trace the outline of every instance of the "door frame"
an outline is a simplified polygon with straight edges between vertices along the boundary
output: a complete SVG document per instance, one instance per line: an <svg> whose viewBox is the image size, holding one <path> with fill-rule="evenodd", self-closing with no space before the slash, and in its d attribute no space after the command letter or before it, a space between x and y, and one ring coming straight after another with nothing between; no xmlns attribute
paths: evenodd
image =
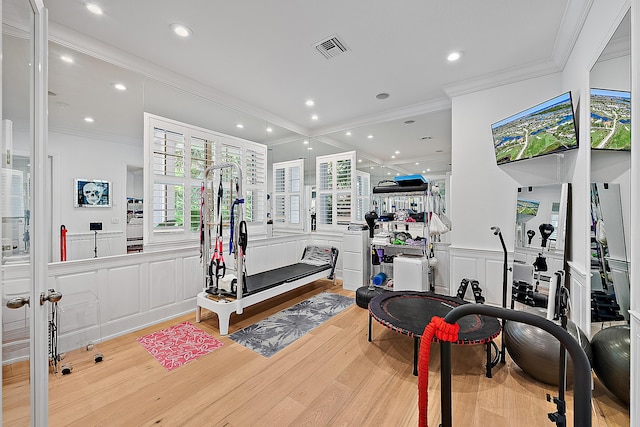
<svg viewBox="0 0 640 427"><path fill-rule="evenodd" d="M42 0L29 0L34 14L32 31L33 37L33 65L31 69L32 99L34 103L31 115L31 156L31 186L32 190L31 215L32 234L31 241L31 302L30 369L31 425L40 426L48 426L48 368L49 364L48 349L48 303L43 305L40 295L46 295L48 275L48 245L46 241L50 234L48 230L48 220L50 214L45 191L48 136L47 110L48 76L48 12Z"/></svg>

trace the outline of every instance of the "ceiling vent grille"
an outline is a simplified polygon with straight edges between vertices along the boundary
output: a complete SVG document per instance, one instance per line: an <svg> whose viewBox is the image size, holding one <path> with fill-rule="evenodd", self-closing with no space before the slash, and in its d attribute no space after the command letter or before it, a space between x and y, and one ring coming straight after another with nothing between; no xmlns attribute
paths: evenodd
<svg viewBox="0 0 640 427"><path fill-rule="evenodd" d="M347 51L348 49L345 43L341 40L339 38L337 34L335 34L315 44L315 48L326 58L329 59L334 57Z"/></svg>

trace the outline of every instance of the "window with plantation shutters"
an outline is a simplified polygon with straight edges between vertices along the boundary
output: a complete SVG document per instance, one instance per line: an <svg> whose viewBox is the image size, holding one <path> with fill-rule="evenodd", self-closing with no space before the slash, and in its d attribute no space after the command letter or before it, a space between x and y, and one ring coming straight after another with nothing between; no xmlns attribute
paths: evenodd
<svg viewBox="0 0 640 427"><path fill-rule="evenodd" d="M340 226L347 225L356 219L357 213L356 177L355 164L355 152L347 152L339 154L317 157L316 162L316 220L318 228L334 228Z"/></svg>
<svg viewBox="0 0 640 427"><path fill-rule="evenodd" d="M303 183L304 159L293 160L293 161L274 163L273 168L273 183L274 187L273 198L273 212L274 228L285 228L290 229L303 230L304 224L302 220L302 209L304 181Z"/></svg>
<svg viewBox="0 0 640 427"><path fill-rule="evenodd" d="M370 209L370 174L365 172L356 171L356 193L357 201L356 216L356 220L360 221L364 221L364 216Z"/></svg>
<svg viewBox="0 0 640 427"><path fill-rule="evenodd" d="M153 170L155 175L178 177L184 176L185 158L184 148L185 146L185 139L184 134L178 132L174 132L158 127L154 127L153 132Z"/></svg>
<svg viewBox="0 0 640 427"><path fill-rule="evenodd" d="M252 143L246 143L244 151L244 165L243 172L245 176L245 218L247 222L261 223L265 223L266 189L266 181L267 167L266 148L264 145Z"/></svg>
<svg viewBox="0 0 640 427"><path fill-rule="evenodd" d="M246 212L245 220L249 226L264 226L265 199L266 191L266 146L157 116L145 113L145 163L152 167L145 169L145 201L151 209L145 209L145 244L159 243L180 240L195 240L199 237L202 199L205 195L201 188L204 183L205 170L214 164L235 163L239 165L243 173L243 188ZM230 168L222 170L224 184L223 209L223 221L228 221L232 202L237 196L235 186L231 185L236 176L235 170Z"/></svg>

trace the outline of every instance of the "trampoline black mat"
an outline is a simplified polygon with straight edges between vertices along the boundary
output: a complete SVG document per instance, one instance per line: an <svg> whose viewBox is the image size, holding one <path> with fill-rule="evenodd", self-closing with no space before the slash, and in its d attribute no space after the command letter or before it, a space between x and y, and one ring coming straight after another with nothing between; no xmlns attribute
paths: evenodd
<svg viewBox="0 0 640 427"><path fill-rule="evenodd" d="M433 316L443 317L454 308L467 303L455 297L445 296L432 293L403 291L396 291L382 294L375 297L369 302L369 312L374 319L385 326L397 332L414 337L420 337ZM457 322L460 326L457 344L480 344L488 342L497 336L500 331L500 322L495 318L478 315L469 315L462 318Z"/></svg>
<svg viewBox="0 0 640 427"><path fill-rule="evenodd" d="M289 283L320 272L331 269L331 264L324 264L319 266L303 263L299 263L291 265L267 271L253 275L247 277L246 290L248 291L243 295L249 295L285 283Z"/></svg>

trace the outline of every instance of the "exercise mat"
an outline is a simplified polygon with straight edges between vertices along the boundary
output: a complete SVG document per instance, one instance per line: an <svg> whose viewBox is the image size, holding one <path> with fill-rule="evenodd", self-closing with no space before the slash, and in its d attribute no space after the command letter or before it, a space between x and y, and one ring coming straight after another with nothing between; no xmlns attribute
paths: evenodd
<svg viewBox="0 0 640 427"><path fill-rule="evenodd" d="M229 335L230 339L266 357L270 357L334 316L355 303L353 298L327 292L323 292L275 314L261 321Z"/></svg>

